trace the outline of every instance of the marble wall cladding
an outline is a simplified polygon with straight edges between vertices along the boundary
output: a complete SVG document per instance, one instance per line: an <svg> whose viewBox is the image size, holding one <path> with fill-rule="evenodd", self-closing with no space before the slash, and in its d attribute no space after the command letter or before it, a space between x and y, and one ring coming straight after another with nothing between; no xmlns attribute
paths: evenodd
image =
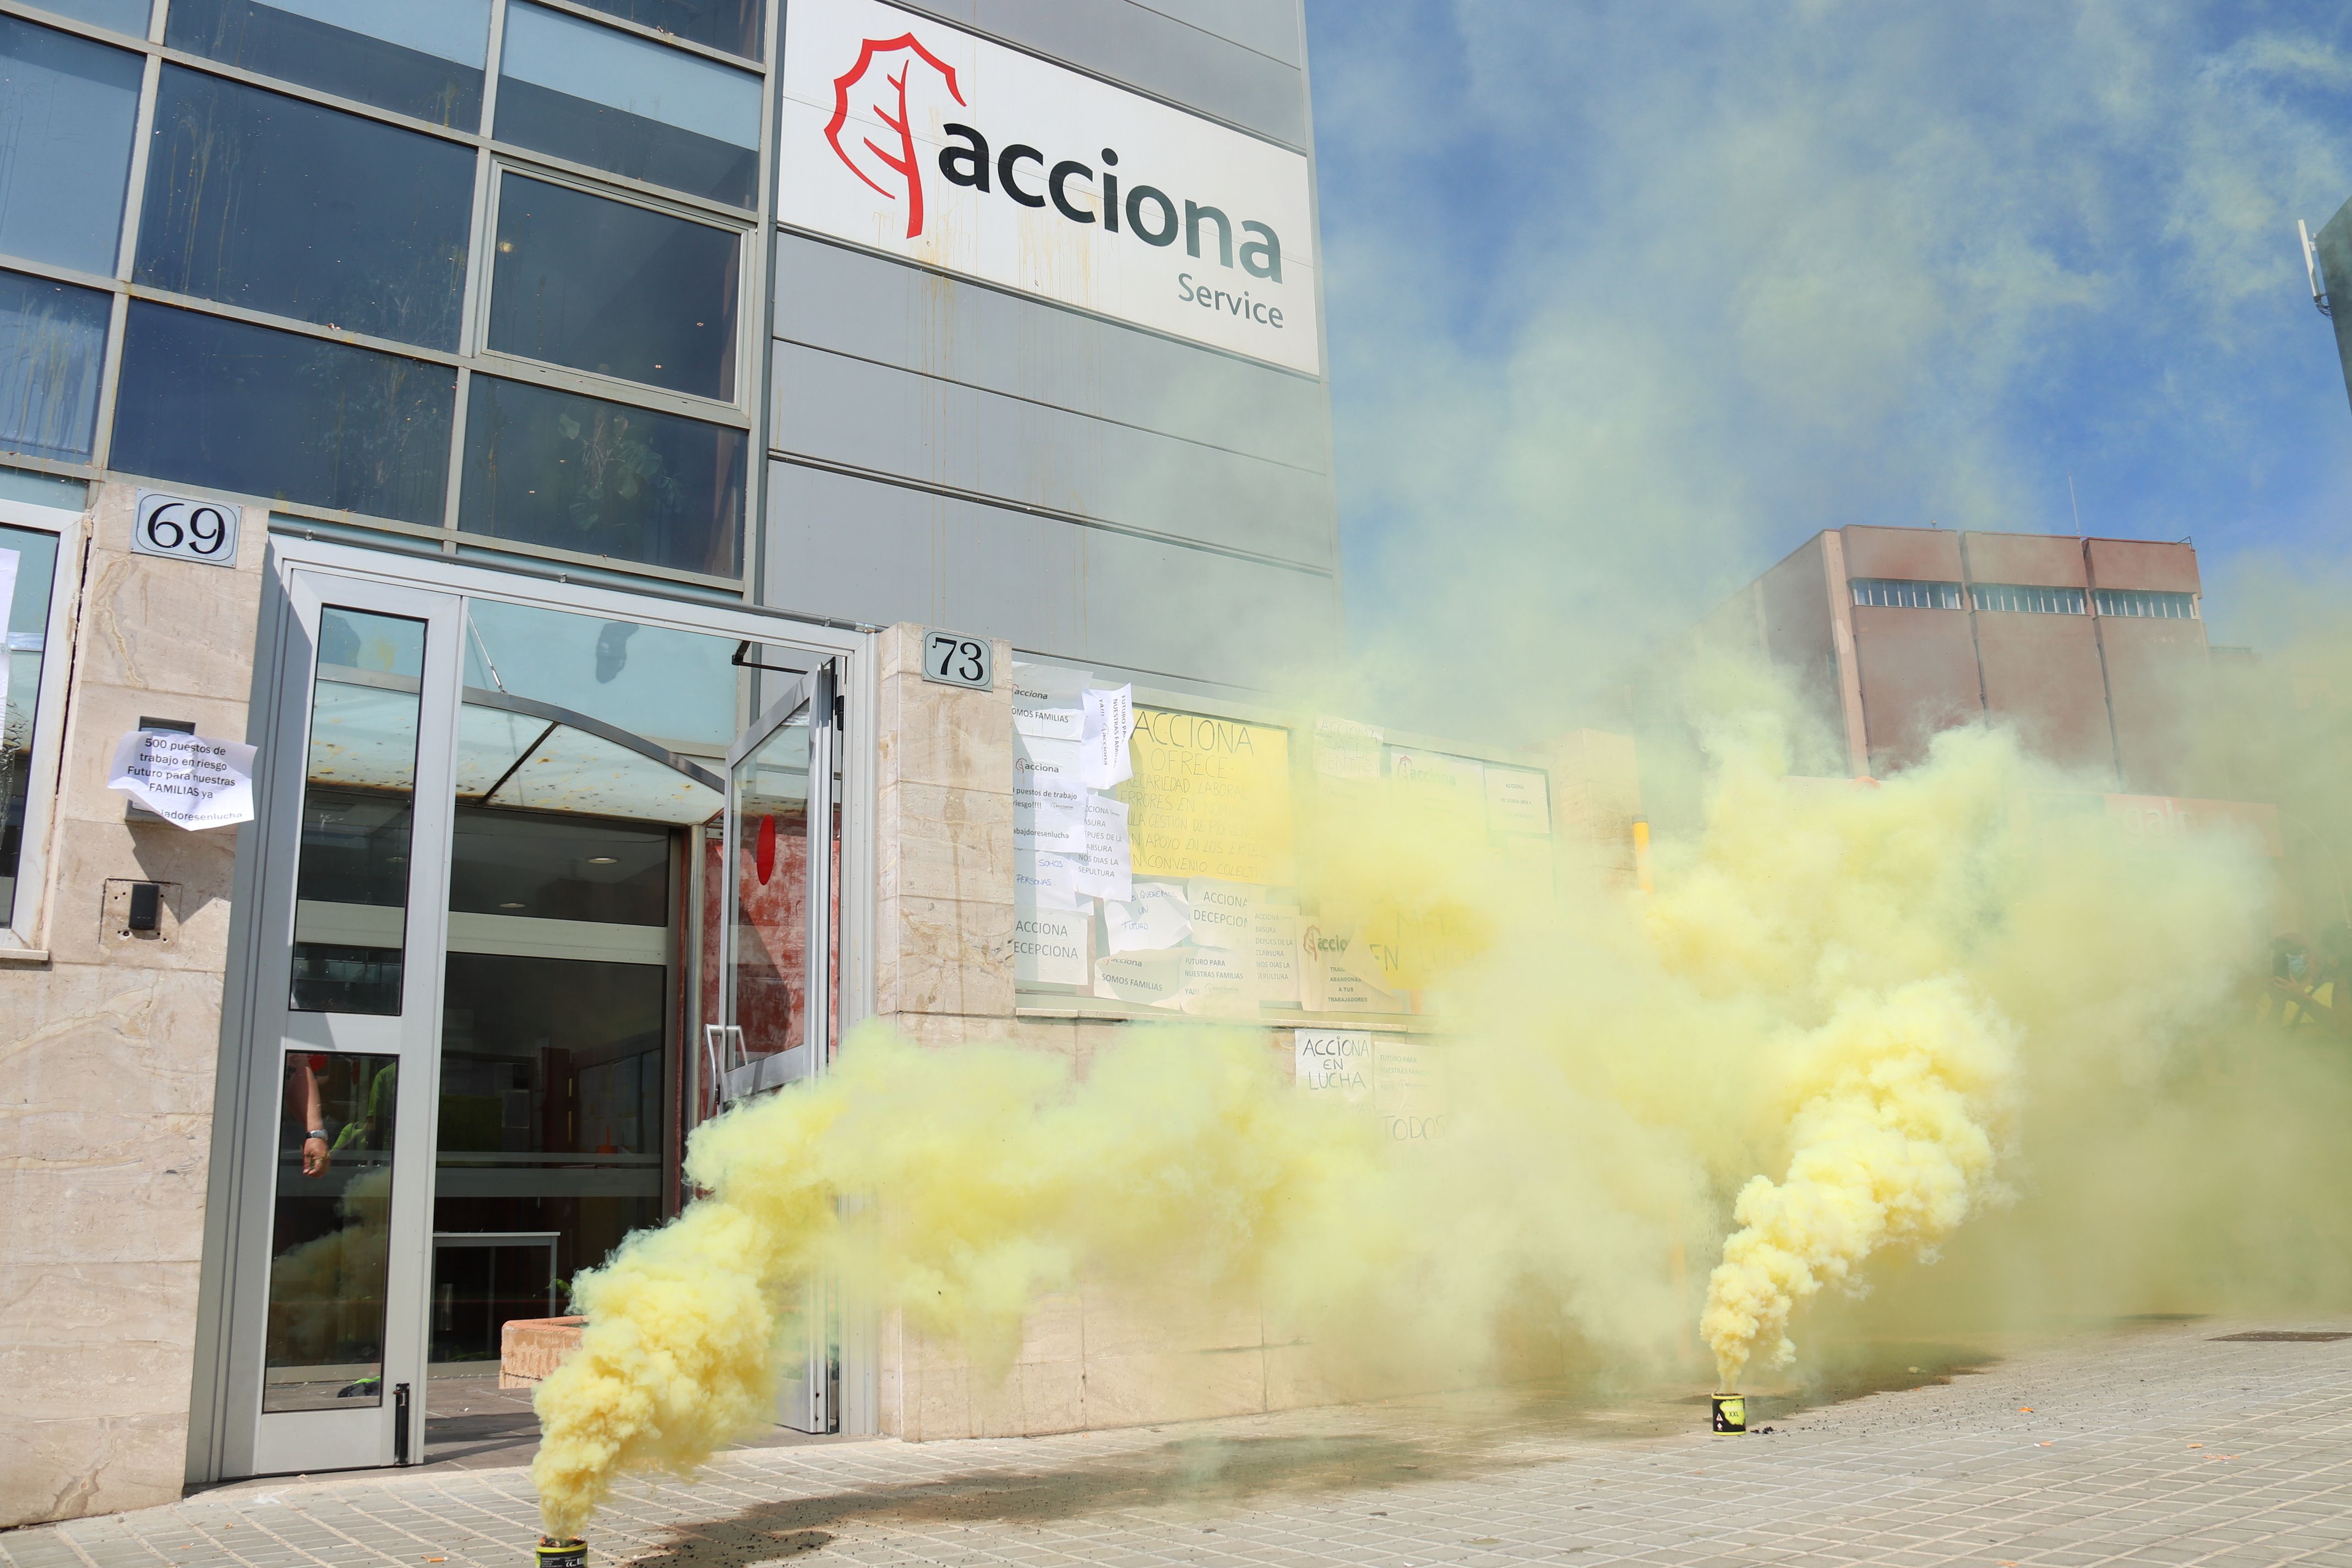
<svg viewBox="0 0 2352 1568"><path fill-rule="evenodd" d="M74 625L51 628L50 650L72 658L47 868L32 933L49 961L0 968L0 1526L150 1505L177 1498L183 1486L209 1142L236 829L192 834L164 823L132 821L104 781L116 742L143 717L192 721L200 734L244 741L265 552L265 532L250 519L233 570L131 552L134 486L96 486L85 536L65 541L58 569L79 574ZM129 937L108 916L108 883L171 883L173 901L163 939Z"/></svg>

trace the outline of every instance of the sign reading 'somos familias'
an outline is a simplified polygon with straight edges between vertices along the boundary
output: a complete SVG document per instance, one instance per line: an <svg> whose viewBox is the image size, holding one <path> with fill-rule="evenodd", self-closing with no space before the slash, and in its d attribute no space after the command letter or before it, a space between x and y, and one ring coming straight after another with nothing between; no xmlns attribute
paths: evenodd
<svg viewBox="0 0 2352 1568"><path fill-rule="evenodd" d="M787 9L778 215L787 224L1310 374L1320 374L1307 161L1297 153L876 0L795 0Z"/></svg>

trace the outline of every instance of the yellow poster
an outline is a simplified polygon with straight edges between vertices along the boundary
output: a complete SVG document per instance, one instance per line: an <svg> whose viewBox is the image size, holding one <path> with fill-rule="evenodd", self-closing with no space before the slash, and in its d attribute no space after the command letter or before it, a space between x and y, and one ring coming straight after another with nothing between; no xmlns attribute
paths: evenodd
<svg viewBox="0 0 2352 1568"><path fill-rule="evenodd" d="M1238 882L1282 885L1293 880L1290 754L1287 731L1225 719L1137 706L1131 748L1134 776L1111 792L1130 807L1129 826L1135 878L1212 878Z"/></svg>

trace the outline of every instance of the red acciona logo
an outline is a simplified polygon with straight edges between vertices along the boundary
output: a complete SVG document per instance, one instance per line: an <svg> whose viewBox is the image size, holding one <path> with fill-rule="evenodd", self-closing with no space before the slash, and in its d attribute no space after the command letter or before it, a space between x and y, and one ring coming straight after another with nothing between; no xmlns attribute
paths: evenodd
<svg viewBox="0 0 2352 1568"><path fill-rule="evenodd" d="M909 33L889 40L865 39L856 65L835 81L835 106L824 135L843 162L865 183L887 199L906 198L908 215L906 235L910 240L922 233L925 218L922 176L908 106L908 87L919 61L938 73L959 105L964 103L953 68L934 56ZM854 93L860 96L859 109L896 132L897 147L886 148L869 136L859 136L855 145L844 145L843 133L850 119ZM904 190L894 190L885 181L894 176ZM874 86L862 91L869 76L879 77Z"/></svg>

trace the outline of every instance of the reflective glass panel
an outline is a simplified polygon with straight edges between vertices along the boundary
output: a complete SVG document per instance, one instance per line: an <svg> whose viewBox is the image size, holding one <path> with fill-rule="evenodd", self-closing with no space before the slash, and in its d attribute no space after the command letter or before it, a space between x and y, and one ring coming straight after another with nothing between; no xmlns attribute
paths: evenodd
<svg viewBox="0 0 2352 1568"><path fill-rule="evenodd" d="M134 277L155 287L354 331L448 350L457 347L476 158L467 147L196 71L173 67L162 72Z"/></svg>
<svg viewBox="0 0 2352 1568"><path fill-rule="evenodd" d="M612 924L663 926L670 920L669 859L671 834L660 826L477 807L461 803L457 809L450 903L452 911Z"/></svg>
<svg viewBox="0 0 2352 1568"><path fill-rule="evenodd" d="M16 273L0 272L0 450L68 461L89 461L92 455L103 358L111 300L107 293Z"/></svg>
<svg viewBox="0 0 2352 1568"><path fill-rule="evenodd" d="M741 1029L741 1047L748 1056L773 1054L798 1046L807 989L808 887L809 714L804 706L736 765L730 782L737 837L734 879L736 907L731 1022Z"/></svg>
<svg viewBox="0 0 2352 1568"><path fill-rule="evenodd" d="M429 121L469 131L478 129L487 59L489 0L174 0L167 17L165 42L177 48Z"/></svg>
<svg viewBox="0 0 2352 1568"><path fill-rule="evenodd" d="M41 531L0 526L0 602L6 605L6 650L0 672L5 724L0 730L0 924L12 921L33 759L31 752L46 648L46 633L57 552L57 536Z"/></svg>
<svg viewBox="0 0 2352 1568"><path fill-rule="evenodd" d="M265 1413L381 1405L398 1060L391 1056L296 1051L285 1058L274 1197L274 1219L266 1335Z"/></svg>
<svg viewBox="0 0 2352 1568"><path fill-rule="evenodd" d="M501 181L489 335L491 349L720 400L734 396L740 234L511 174Z"/></svg>
<svg viewBox="0 0 2352 1568"><path fill-rule="evenodd" d="M495 134L500 139L633 178L747 207L753 205L759 148L761 84L758 77L631 35L518 0L508 11Z"/></svg>
<svg viewBox="0 0 2352 1568"><path fill-rule="evenodd" d="M0 15L0 252L108 277L115 272L143 66L140 55Z"/></svg>
<svg viewBox="0 0 2352 1568"><path fill-rule="evenodd" d="M760 58L763 0L583 0L591 7L656 30L752 59Z"/></svg>
<svg viewBox="0 0 2352 1568"><path fill-rule="evenodd" d="M476 533L721 576L738 573L747 446L746 431L478 374L471 378L460 526Z"/></svg>
<svg viewBox="0 0 2352 1568"><path fill-rule="evenodd" d="M396 1016L401 1009L425 625L415 620L331 606L321 612L299 857L291 1005L298 1011Z"/></svg>
<svg viewBox="0 0 2352 1568"><path fill-rule="evenodd" d="M457 373L447 366L133 300L128 316L111 465L128 472L415 522L438 523L442 517Z"/></svg>
<svg viewBox="0 0 2352 1568"><path fill-rule="evenodd" d="M152 13L152 0L33 0L39 8L59 16L107 27L144 39L147 34Z"/></svg>
<svg viewBox="0 0 2352 1568"><path fill-rule="evenodd" d="M672 751L711 757L713 771L740 726L735 700L739 672L730 661L737 644L728 638L493 600L468 601L464 683L469 688L493 689L587 713Z"/></svg>

